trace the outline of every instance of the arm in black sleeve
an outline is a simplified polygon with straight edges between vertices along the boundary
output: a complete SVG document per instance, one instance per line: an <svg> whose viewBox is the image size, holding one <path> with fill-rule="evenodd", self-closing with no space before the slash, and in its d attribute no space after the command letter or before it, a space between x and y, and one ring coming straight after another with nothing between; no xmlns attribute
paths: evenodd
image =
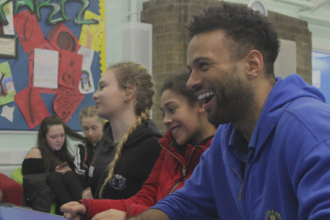
<svg viewBox="0 0 330 220"><path fill-rule="evenodd" d="M43 164L43 162L41 158L27 158L26 160L25 158L22 164L22 174L24 175L33 174L44 173Z"/></svg>

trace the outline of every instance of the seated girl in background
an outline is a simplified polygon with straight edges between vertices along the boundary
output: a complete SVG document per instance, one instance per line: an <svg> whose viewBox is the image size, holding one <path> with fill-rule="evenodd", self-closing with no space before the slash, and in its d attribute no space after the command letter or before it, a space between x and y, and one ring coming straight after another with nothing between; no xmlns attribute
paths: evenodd
<svg viewBox="0 0 330 220"><path fill-rule="evenodd" d="M75 169L73 158L68 149L67 136L74 140L84 140L84 137L71 129L65 125L61 118L55 115L44 118L41 124L38 132L37 147L30 150L24 160L22 166L22 175L49 173L48 177L48 183L52 190L60 188L62 194L69 195L73 195L80 191L79 196L74 199L62 200L62 197L55 198L59 205L67 202L80 199L83 188L79 181L73 172L66 172ZM67 179L71 179L71 183L75 186L73 191L68 192L68 191L61 181L57 181L57 179L62 179L62 174L72 177ZM62 186L58 184L58 182L62 183Z"/></svg>
<svg viewBox="0 0 330 220"><path fill-rule="evenodd" d="M153 85L150 75L144 67L138 64L132 62L116 63L109 67L102 76L99 82L98 89L93 96L96 103L97 113L99 116L108 120L103 129L103 136L99 143L93 158L89 171L89 182L91 190L85 192L83 197L95 198L124 199L129 198L141 189L143 183L148 177L159 155L161 149L159 146L158 141L162 136L158 129L153 121L149 119L149 111L153 103L152 98L154 94Z"/></svg>
<svg viewBox="0 0 330 220"><path fill-rule="evenodd" d="M75 172L81 175L86 177L82 180L86 183L82 185L86 188L89 186L88 181L88 169L90 165L97 146L103 135L102 131L105 121L105 120L97 115L97 110L95 106L89 106L82 109L80 113L80 121L85 138L85 144L79 143L76 144L74 150L74 158Z"/></svg>
<svg viewBox="0 0 330 220"><path fill-rule="evenodd" d="M185 181L190 177L193 171L199 162L200 157L205 150L209 147L216 129L208 120L207 114L203 108L203 103L199 101L192 90L188 90L185 85L188 79L190 74L185 72L180 74L175 74L166 79L161 91L161 110L164 116L164 124L168 129L164 137L159 142L162 148L161 153L148 179L143 185L141 190L129 199L119 200L95 200L85 199L78 202L71 202L60 207L66 218L80 219L77 214L85 215L85 219L90 219L95 215L94 219L123 219L137 215L155 204L161 199L178 189L184 186Z"/></svg>
<svg viewBox="0 0 330 220"><path fill-rule="evenodd" d="M37 147L31 149L28 153L23 162L22 167L22 171L23 175L42 173L50 173L55 171L56 167L66 162L70 169L74 170L73 158L68 149L67 136L74 140L84 140L84 137L71 129L56 115L52 115L43 119L39 128L37 140Z"/></svg>
<svg viewBox="0 0 330 220"><path fill-rule="evenodd" d="M101 118L97 115L97 110L94 105L83 108L80 114L80 121L85 138L84 144L80 142L75 145L74 150L74 169L65 170L65 169L59 172L55 172L51 173L48 177L48 182L53 193L55 195L58 207L68 202L72 201L76 201L82 198L82 193L85 189L89 187L88 180L88 169L92 160L96 147L99 141L103 135L102 130L105 120ZM57 213L62 214L58 208Z"/></svg>

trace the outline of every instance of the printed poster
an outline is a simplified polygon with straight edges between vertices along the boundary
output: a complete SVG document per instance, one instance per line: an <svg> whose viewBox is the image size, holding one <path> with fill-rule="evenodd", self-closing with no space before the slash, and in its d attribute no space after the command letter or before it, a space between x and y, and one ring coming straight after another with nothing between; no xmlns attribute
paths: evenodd
<svg viewBox="0 0 330 220"><path fill-rule="evenodd" d="M5 16L7 21L8 21L8 24L3 26L3 34L8 35L14 35L13 15L13 4L11 1L9 2L3 6L2 10L3 10ZM0 3L4 3L6 1L4 0L0 0Z"/></svg>

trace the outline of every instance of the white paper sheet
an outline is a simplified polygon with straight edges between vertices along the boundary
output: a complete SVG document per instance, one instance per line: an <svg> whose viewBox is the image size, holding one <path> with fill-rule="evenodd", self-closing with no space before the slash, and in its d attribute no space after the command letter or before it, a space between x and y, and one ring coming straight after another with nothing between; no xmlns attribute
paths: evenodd
<svg viewBox="0 0 330 220"><path fill-rule="evenodd" d="M59 57L58 51L47 50L39 49L35 49L34 51L35 55L34 62L34 87L50 88L57 89L58 87L58 55Z"/></svg>
<svg viewBox="0 0 330 220"><path fill-rule="evenodd" d="M13 115L15 107L10 107L6 105L4 107L3 105L1 116L6 118L7 119L11 122L13 122Z"/></svg>

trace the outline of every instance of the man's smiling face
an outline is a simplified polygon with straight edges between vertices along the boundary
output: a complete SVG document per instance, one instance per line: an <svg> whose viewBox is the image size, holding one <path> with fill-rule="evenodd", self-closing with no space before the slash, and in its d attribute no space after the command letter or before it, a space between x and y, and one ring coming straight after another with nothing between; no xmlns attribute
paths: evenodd
<svg viewBox="0 0 330 220"><path fill-rule="evenodd" d="M231 122L233 123L239 120L247 114L247 110L252 103L254 98L254 94L253 89L247 78L245 71L247 67L244 58L236 62L231 61L230 45L224 30L217 30L209 32L196 34L190 41L188 49L188 68L191 74L186 86L194 90L199 99L204 99L204 108L208 113L209 120L212 124L217 125Z"/></svg>

